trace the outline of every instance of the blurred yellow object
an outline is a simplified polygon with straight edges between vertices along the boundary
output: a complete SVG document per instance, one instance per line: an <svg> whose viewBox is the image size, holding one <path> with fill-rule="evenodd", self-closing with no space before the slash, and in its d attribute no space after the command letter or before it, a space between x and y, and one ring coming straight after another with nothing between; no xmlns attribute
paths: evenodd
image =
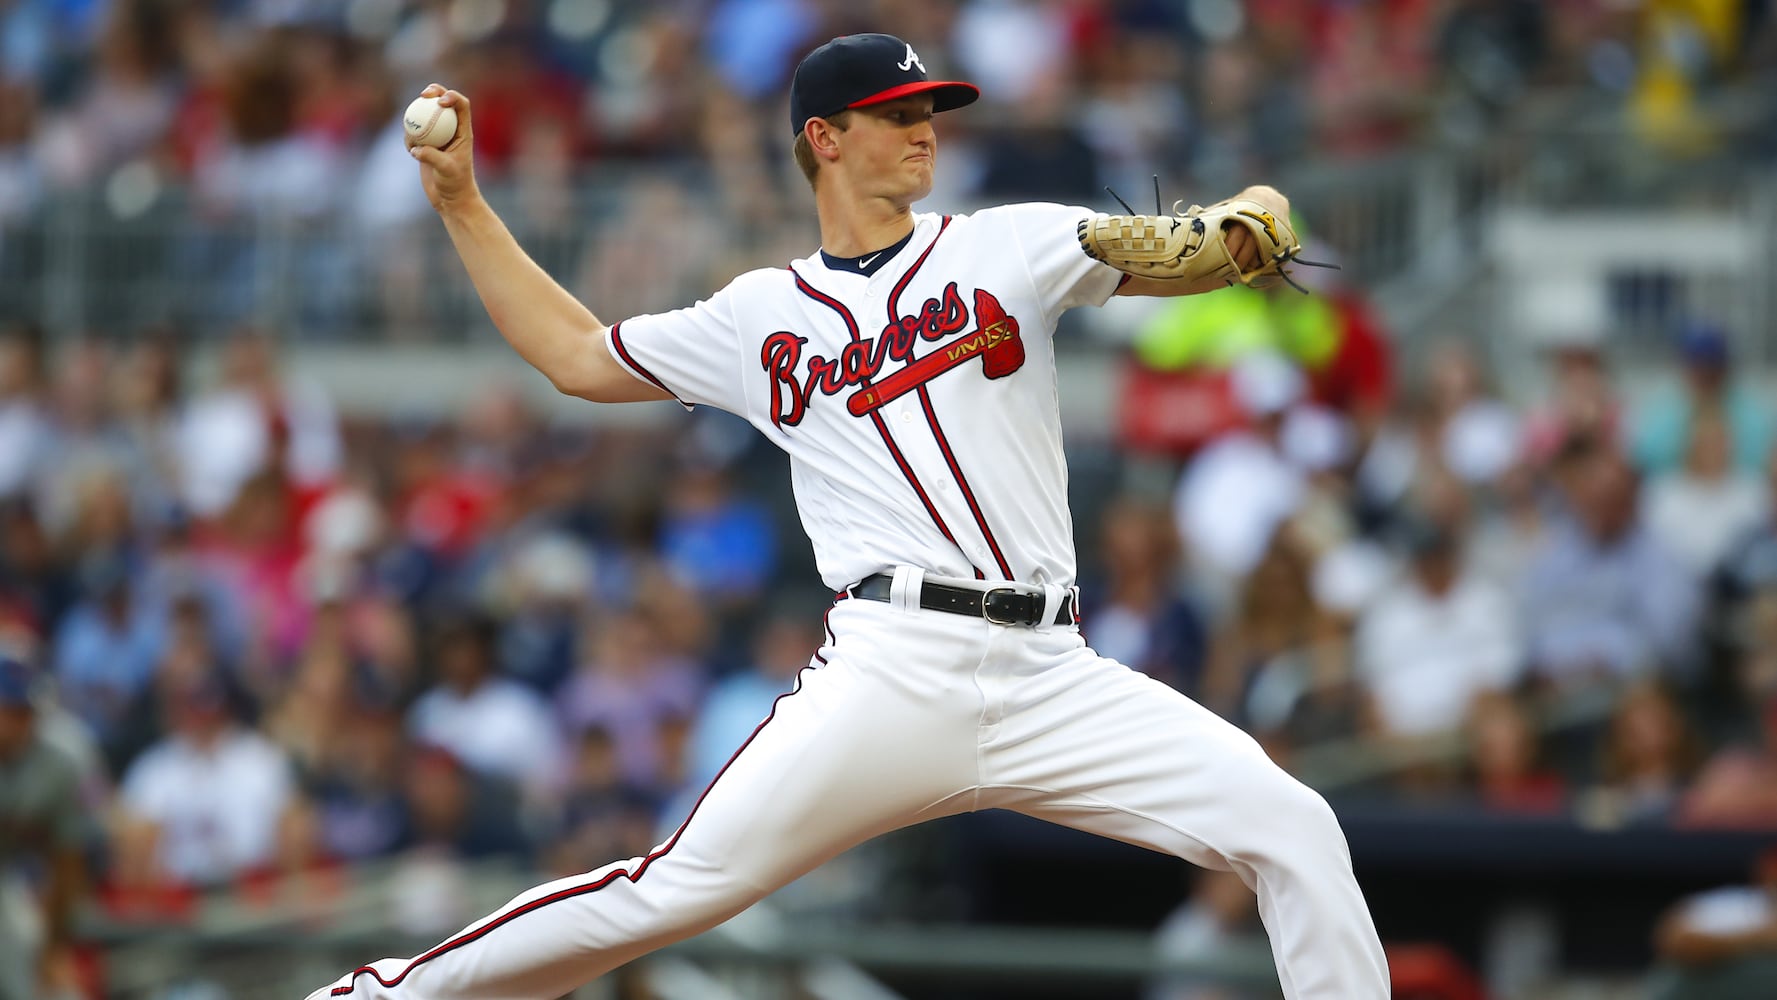
<svg viewBox="0 0 1777 1000"><path fill-rule="evenodd" d="M1735 0L1651 0L1645 5L1641 42L1642 71L1638 76L1628 105L1634 130L1649 144L1675 155L1696 155L1714 147L1718 132L1700 110L1696 98L1700 88L1730 72L1741 46L1743 4Z"/></svg>
<svg viewBox="0 0 1777 1000"><path fill-rule="evenodd" d="M1636 134L1649 144L1673 155L1696 155L1707 151L1714 143L1714 131L1697 112L1694 99L1694 89L1686 78L1673 67L1659 67L1644 73L1638 81L1630 102L1630 115Z"/></svg>
<svg viewBox="0 0 1777 1000"><path fill-rule="evenodd" d="M1650 0L1646 7L1646 16L1653 31L1686 31L1700 38L1707 44L1713 61L1720 67L1731 61L1742 42L1744 4L1742 0Z"/></svg>
<svg viewBox="0 0 1777 1000"><path fill-rule="evenodd" d="M1339 349L1339 316L1330 302L1320 295L1273 294L1239 285L1212 294L1174 299L1140 330L1135 343L1136 359L1154 371L1176 371L1194 367L1224 370L1240 358L1256 351L1278 351L1312 372L1325 366Z"/></svg>

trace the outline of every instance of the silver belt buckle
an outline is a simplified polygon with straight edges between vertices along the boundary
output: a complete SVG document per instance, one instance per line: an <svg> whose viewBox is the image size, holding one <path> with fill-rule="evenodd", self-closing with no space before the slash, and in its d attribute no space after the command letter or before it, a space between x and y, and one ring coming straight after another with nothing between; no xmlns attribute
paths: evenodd
<svg viewBox="0 0 1777 1000"><path fill-rule="evenodd" d="M990 599L999 594L1018 596L1019 592L1012 588L995 588L984 592L982 599L982 609L983 617L991 623L1004 626L1021 625L1025 623L1015 618L1000 618L996 617L990 606Z"/></svg>

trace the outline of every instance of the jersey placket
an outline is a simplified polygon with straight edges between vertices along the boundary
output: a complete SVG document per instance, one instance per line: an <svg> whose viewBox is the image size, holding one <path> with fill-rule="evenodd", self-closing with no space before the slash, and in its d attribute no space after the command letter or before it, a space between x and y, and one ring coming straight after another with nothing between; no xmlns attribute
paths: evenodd
<svg viewBox="0 0 1777 1000"><path fill-rule="evenodd" d="M979 566L990 556L1001 577L1006 580L1015 579L1007 560L984 515L981 507L951 448L932 402L929 386L921 384L916 393L934 442L944 462L949 477L939 475L938 486L942 492L953 482L985 544L985 548L964 549L976 569L977 578L983 576ZM936 247L951 222L951 216L944 216L932 241L908 269L897 280L886 302L887 320L891 325L901 320L898 308L899 297ZM904 404L902 410L904 422L911 424L915 420L910 409ZM912 364L915 359L910 357L906 364Z"/></svg>

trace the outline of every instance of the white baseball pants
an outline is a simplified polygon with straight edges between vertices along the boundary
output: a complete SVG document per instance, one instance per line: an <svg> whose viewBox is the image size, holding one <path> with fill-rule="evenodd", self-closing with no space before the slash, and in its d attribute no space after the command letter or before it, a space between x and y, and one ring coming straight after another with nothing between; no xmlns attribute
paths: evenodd
<svg viewBox="0 0 1777 1000"><path fill-rule="evenodd" d="M660 946L711 928L827 860L869 838L920 821L964 811L1001 807L1177 856L1204 867L1237 872L1256 892L1285 995L1292 1000L1384 1000L1390 995L1386 964L1335 816L1322 798L1275 766L1249 736L1167 686L1094 653L1074 628L999 626L980 619L852 598L840 600L829 615L830 641L712 784L678 832L650 854L535 887L426 953L364 966L310 997L508 1000L557 997Z"/></svg>

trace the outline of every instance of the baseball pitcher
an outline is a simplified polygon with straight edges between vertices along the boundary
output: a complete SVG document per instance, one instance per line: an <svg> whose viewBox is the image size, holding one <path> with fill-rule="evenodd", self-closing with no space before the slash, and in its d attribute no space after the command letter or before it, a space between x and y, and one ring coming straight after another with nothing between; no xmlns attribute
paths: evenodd
<svg viewBox="0 0 1777 1000"><path fill-rule="evenodd" d="M795 497L823 579L835 593L823 646L670 837L648 854L536 887L418 956L370 962L313 994L313 998L553 998L667 943L707 930L863 839L963 810L1008 809L1234 872L1256 891L1284 992L1291 1000L1382 1000L1390 994L1385 962L1337 820L1323 799L1275 766L1250 737L1170 687L1095 653L1081 637L1052 337L1061 312L1119 295L1183 296L1278 277L1299 251L1283 196L1268 186L1172 215L1109 215L1058 204L1015 204L952 217L912 211L932 188L938 148L932 117L975 101L974 85L931 80L913 46L886 34L834 38L800 63L789 95L795 158L814 187L822 247L785 267L748 272L694 306L606 325L533 263L481 197L472 175L472 102L435 84L424 91L458 112L457 137L442 148L414 147L422 181L496 326L515 349L565 393L604 403L665 399L739 413L790 456Z"/></svg>

